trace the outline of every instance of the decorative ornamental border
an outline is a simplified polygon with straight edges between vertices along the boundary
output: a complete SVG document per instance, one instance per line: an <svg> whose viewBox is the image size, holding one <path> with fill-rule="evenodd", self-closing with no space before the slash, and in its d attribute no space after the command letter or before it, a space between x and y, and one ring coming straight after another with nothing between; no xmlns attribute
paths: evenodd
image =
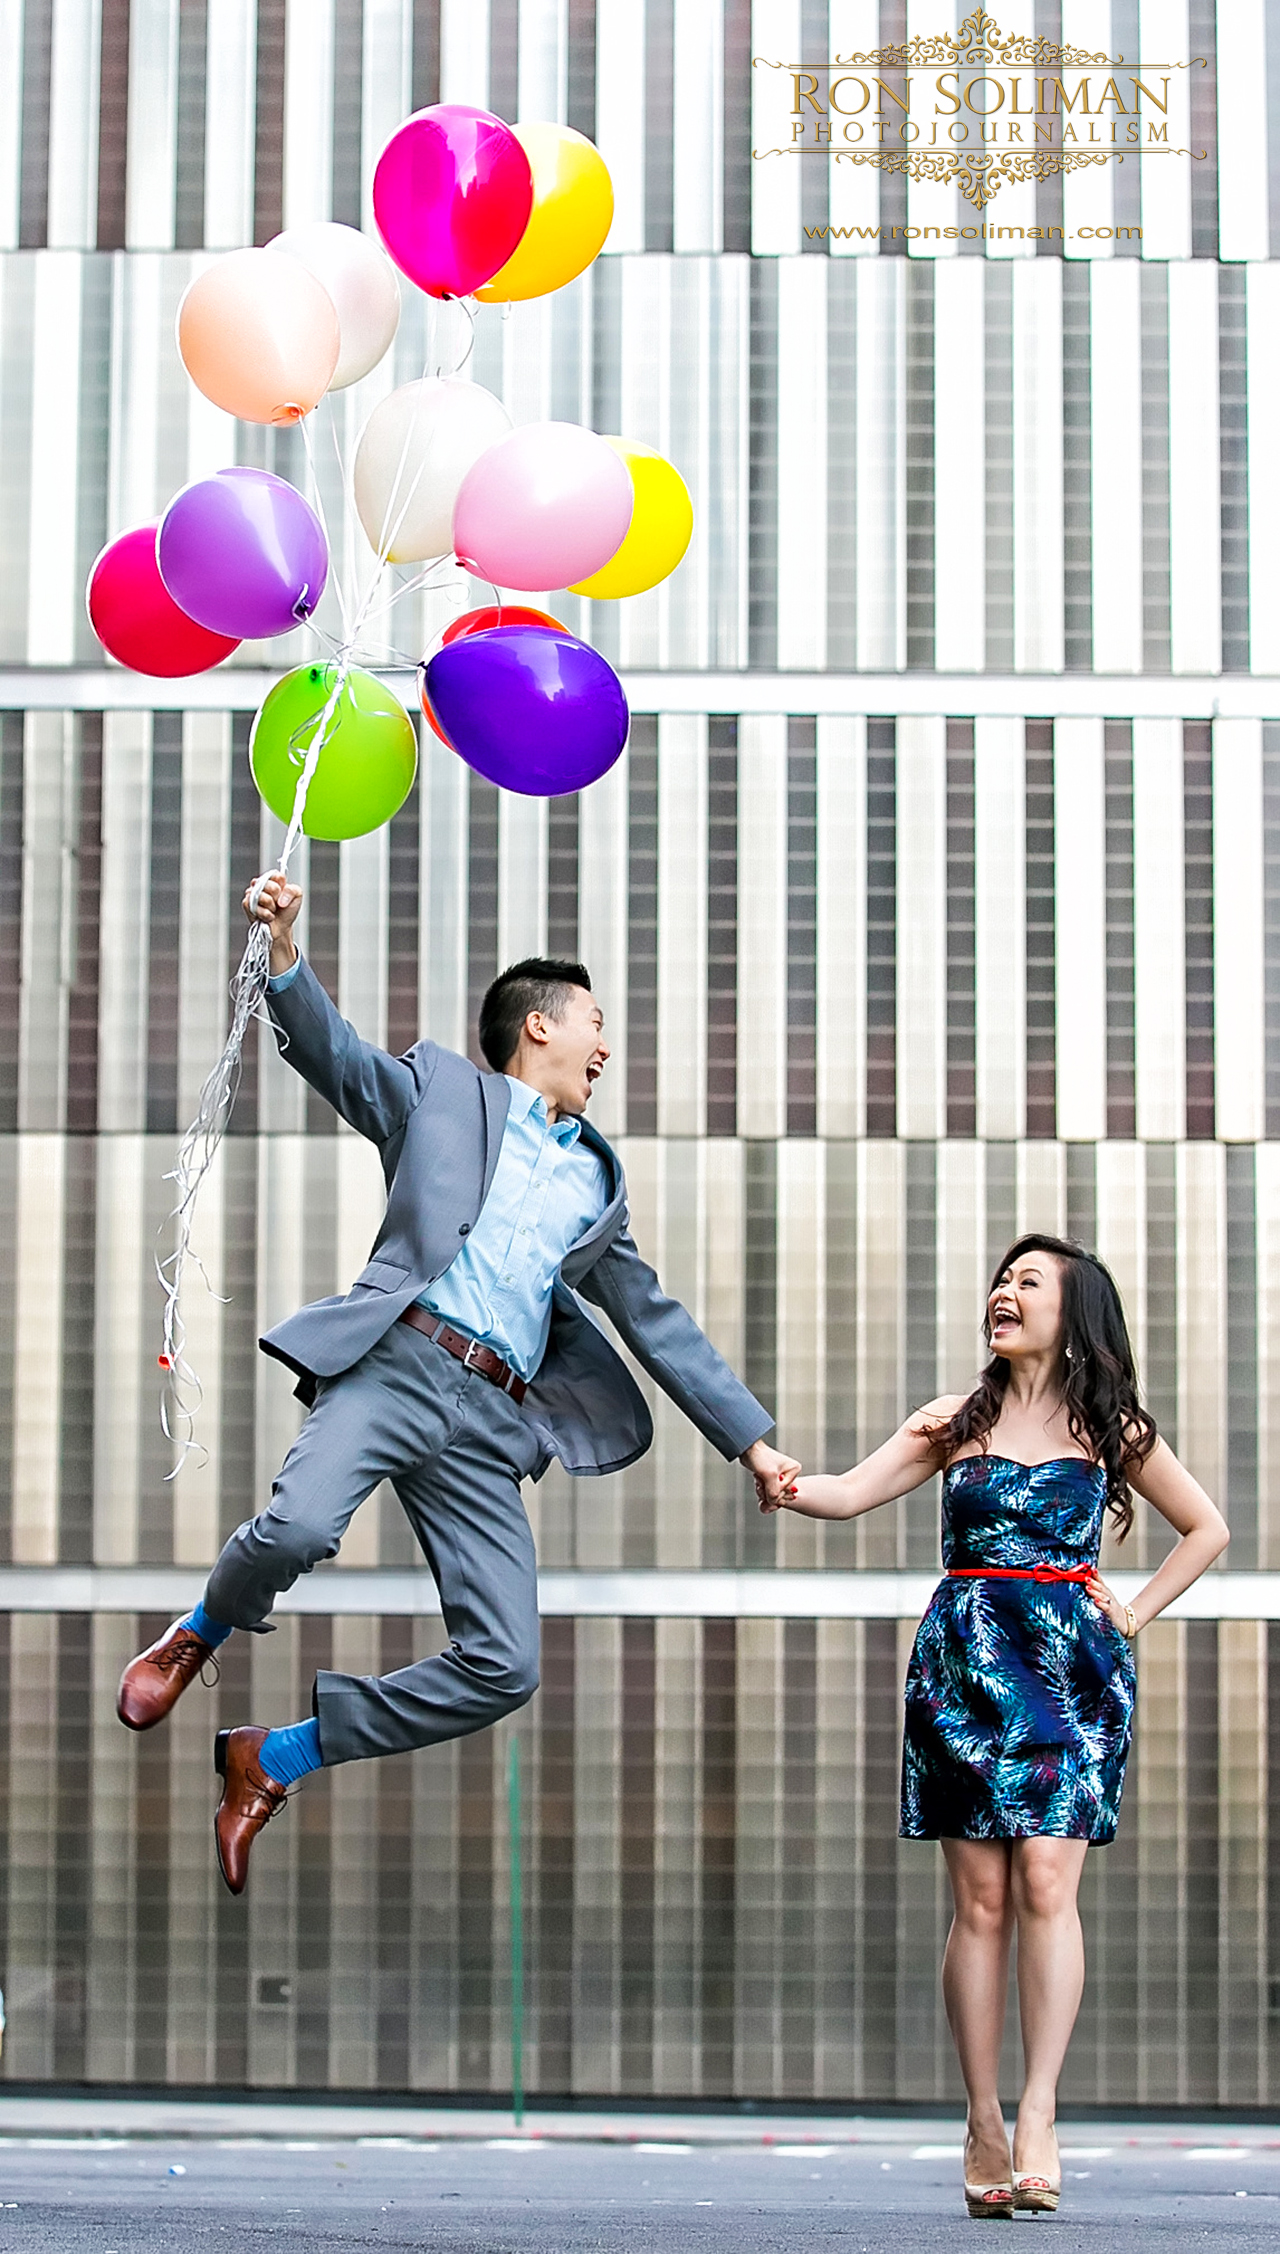
<svg viewBox="0 0 1280 2254"><path fill-rule="evenodd" d="M978 151L856 150L828 146L752 149L754 160L779 155L815 155L890 172L905 172L911 180L946 185L956 181L963 197L980 213L1003 186L1047 179L1090 165L1124 161L1125 151L1052 148L1033 151ZM789 64L754 55L752 66L787 72L871 67L905 69L977 66L1005 69L1024 64L1061 68L1122 67L1126 59L1026 35L1006 34L984 8L974 9L955 34L918 35L903 43L838 56L820 66ZM1204 159L1208 151L1162 145L1142 153L1150 155L1185 155ZM1159 66L1177 71L1207 65L1206 56Z"/></svg>

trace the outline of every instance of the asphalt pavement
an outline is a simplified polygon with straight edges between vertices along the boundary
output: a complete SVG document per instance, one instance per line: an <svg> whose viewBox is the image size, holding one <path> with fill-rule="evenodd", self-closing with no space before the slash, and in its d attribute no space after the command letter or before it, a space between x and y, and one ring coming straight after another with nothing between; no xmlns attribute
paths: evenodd
<svg viewBox="0 0 1280 2254"><path fill-rule="evenodd" d="M0 2254L181 2254L268 2245L286 2254L328 2249L412 2247L451 2254L756 2254L756 2250L837 2247L845 2254L940 2248L970 2229L960 2194L960 2125L930 2120L725 2123L678 2118L615 2117L594 2141L576 2141L573 2116L546 2117L517 2136L512 2125L480 2119L475 2133L424 2136L385 2116L378 2134L297 2136L108 2134L99 2129L14 2132L11 2105L0 2104ZM1047 2232L1061 2248L1152 2249L1194 2243L1224 2254L1274 2240L1280 2227L1280 2127L1229 2127L1219 2122L1064 2127L1064 2197L1056 2218L1019 2217L1013 2227Z"/></svg>

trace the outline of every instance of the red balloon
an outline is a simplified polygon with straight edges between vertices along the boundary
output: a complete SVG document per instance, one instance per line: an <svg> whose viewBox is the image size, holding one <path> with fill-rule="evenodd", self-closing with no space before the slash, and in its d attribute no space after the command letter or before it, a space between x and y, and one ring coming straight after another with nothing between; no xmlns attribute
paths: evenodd
<svg viewBox="0 0 1280 2254"><path fill-rule="evenodd" d="M419 669L418 681L421 706L425 717L436 736L452 751L456 748L445 733L436 716L428 696L425 684L425 665Z"/></svg>
<svg viewBox="0 0 1280 2254"><path fill-rule="evenodd" d="M504 626L525 626L566 633L567 629L551 615L527 606L501 605L482 607L460 615L442 631L441 646L493 627ZM451 750L456 749L440 724L425 690L425 663L419 674L419 694L424 715L437 736Z"/></svg>
<svg viewBox="0 0 1280 2254"><path fill-rule="evenodd" d="M461 637L498 626L529 626L540 627L563 633L568 631L562 623L549 614L527 606L505 604L497 606L485 606L460 615L445 628L442 635L442 644L447 644Z"/></svg>
<svg viewBox="0 0 1280 2254"><path fill-rule="evenodd" d="M468 295L497 273L517 246L525 230L533 204L533 180L527 155L508 125L492 113L463 104L438 104L413 114L390 137L378 161L373 182L374 217L385 246L400 269L426 293L441 300Z"/></svg>
<svg viewBox="0 0 1280 2254"><path fill-rule="evenodd" d="M131 529L103 548L91 570L86 593L89 618L95 633L110 655L133 670L156 677L187 677L214 667L239 647L239 639L216 633L195 622L172 599L161 579L156 558L156 525Z"/></svg>

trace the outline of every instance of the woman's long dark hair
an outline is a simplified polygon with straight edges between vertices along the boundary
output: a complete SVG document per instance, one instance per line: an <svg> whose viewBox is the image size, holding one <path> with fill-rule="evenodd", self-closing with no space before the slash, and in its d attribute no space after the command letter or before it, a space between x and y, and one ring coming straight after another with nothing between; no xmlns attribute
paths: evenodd
<svg viewBox="0 0 1280 2254"><path fill-rule="evenodd" d="M1017 1260L1035 1251L1050 1255L1060 1264L1062 1288L1061 1391L1071 1435L1106 1471L1106 1503L1122 1540L1134 1520L1128 1475L1145 1461L1158 1437L1155 1423L1140 1404L1133 1356L1118 1289L1107 1267L1079 1243L1033 1232L1018 1238L995 1268L988 1296ZM1009 1361L994 1353L960 1410L933 1435L936 1454L945 1462L968 1442L977 1441L985 1454L988 1436L1000 1416L1011 1372ZM990 1312L984 1312L983 1334L990 1346Z"/></svg>

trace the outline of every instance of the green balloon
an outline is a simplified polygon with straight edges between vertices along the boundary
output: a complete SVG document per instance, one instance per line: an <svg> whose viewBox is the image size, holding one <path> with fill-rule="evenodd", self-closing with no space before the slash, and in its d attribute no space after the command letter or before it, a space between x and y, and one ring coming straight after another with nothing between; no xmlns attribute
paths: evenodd
<svg viewBox="0 0 1280 2254"><path fill-rule="evenodd" d="M417 742L413 725L403 705L369 673L354 668L347 673L307 794L303 825L307 837L332 841L354 838L377 829L390 820L407 798L416 772ZM292 816L298 780L338 673L332 663L303 666L287 674L269 693L256 715L250 739L250 761L255 784L269 809L287 826Z"/></svg>

